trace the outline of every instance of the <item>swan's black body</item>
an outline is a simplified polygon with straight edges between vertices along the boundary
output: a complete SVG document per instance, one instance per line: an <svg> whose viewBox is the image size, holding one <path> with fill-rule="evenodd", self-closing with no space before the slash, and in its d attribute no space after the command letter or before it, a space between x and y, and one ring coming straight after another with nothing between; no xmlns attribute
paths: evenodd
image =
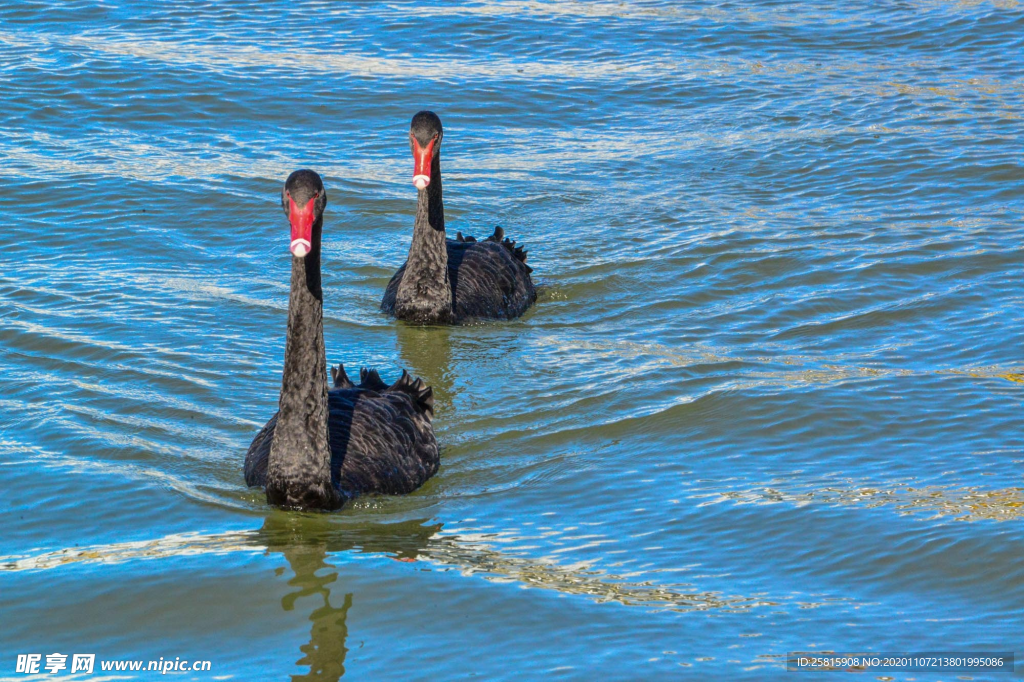
<svg viewBox="0 0 1024 682"><path fill-rule="evenodd" d="M476 241L474 237L464 238L460 232L455 240L445 238L446 269L448 292L441 291L441 295L448 294L449 306L431 306L421 311L411 306L407 307L404 314L396 314L396 298L407 272L408 262L399 269L388 284L382 303L382 310L406 320L423 324L458 323L475 318L511 319L520 316L537 298L529 275L530 269L525 264L525 253L507 238L502 242L503 231L499 226L492 236L483 241ZM420 281L417 288L421 292L428 292L441 287L431 287L431 281ZM425 302L437 301L433 297L423 296Z"/></svg>
<svg viewBox="0 0 1024 682"><path fill-rule="evenodd" d="M530 274L532 270L526 263L526 252L513 241L504 238L504 231L498 226L493 235L481 241L459 234L455 240L447 239L445 233L440 161L441 121L433 112L420 112L414 117L410 134L414 155L431 155L428 175L426 166L417 169L429 184L419 190L413 239L408 259L389 282L381 304L382 311L416 324L457 324L476 318L512 319L523 314L537 298Z"/></svg>
<svg viewBox="0 0 1024 682"><path fill-rule="evenodd" d="M374 371L361 370L362 380L359 385L352 385L341 366L331 371L337 375L335 386L328 393L328 437L331 454L330 475L332 487L339 493L339 504L362 493L404 494L414 491L437 471L439 463L438 450L431 427L432 399L429 389L418 379L413 381L406 372L399 381L388 387ZM280 411L267 424L255 438L246 456L245 469L246 483L251 486L266 486L269 459ZM291 499L278 504L291 507L309 507Z"/></svg>
<svg viewBox="0 0 1024 682"><path fill-rule="evenodd" d="M329 391L323 333L320 249L323 209L327 200L319 176L311 171L296 171L286 183L283 202L295 227L296 206L309 206L315 213L308 255L293 258L287 341L279 409L250 445L245 462L245 478L248 485L265 487L268 503L299 509L335 509L356 495L373 492L395 494L412 492L437 471L440 459L431 424L433 400L431 389L403 372L401 379L388 387L374 371L363 370L358 387L349 381L342 366L333 371L335 384Z"/></svg>

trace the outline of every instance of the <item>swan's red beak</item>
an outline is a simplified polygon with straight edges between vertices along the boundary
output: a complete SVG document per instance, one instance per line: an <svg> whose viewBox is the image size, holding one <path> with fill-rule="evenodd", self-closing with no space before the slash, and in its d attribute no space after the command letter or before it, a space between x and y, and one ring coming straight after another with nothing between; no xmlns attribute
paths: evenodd
<svg viewBox="0 0 1024 682"><path fill-rule="evenodd" d="M431 178L431 169L434 145L436 141L436 137L430 141L427 145L423 146L412 136L413 152L415 163L413 181L418 190L423 190L430 184Z"/></svg>
<svg viewBox="0 0 1024 682"><path fill-rule="evenodd" d="M315 208L316 196L310 199L304 207L299 207L289 195L289 219L291 226L291 236L290 251L295 257L302 258L306 256L311 249L312 230L315 219Z"/></svg>

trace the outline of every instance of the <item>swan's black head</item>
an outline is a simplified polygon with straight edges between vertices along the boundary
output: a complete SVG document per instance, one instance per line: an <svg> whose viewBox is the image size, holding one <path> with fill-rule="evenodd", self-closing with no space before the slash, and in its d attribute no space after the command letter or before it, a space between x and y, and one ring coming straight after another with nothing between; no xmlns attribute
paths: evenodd
<svg viewBox="0 0 1024 682"><path fill-rule="evenodd" d="M410 143L415 162L413 182L417 189L423 190L431 183L431 170L433 158L438 154L443 136L443 131L440 118L434 113L430 111L422 111L413 116L410 132Z"/></svg>
<svg viewBox="0 0 1024 682"><path fill-rule="evenodd" d="M282 192L282 206L291 223L291 235L290 250L295 257L302 258L312 249L313 227L322 214L327 202L326 193L320 176L315 171L303 169L293 172L288 178Z"/></svg>

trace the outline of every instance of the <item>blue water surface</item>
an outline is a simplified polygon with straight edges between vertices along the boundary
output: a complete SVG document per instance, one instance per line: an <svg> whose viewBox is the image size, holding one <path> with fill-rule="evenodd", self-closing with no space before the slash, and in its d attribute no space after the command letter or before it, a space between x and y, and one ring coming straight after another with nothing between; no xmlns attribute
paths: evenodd
<svg viewBox="0 0 1024 682"><path fill-rule="evenodd" d="M904 2L646 1L311 2L39 0L0 3L0 612L0 679L14 679L18 653L95 653L98 659L208 659L211 671L179 674L177 679L792 679L833 679L843 673L787 673L787 652L1019 651L1024 601L1024 360L1024 76L1024 5L1018 0L908 0ZM376 367L390 381L405 367L434 385L442 470L413 496L364 498L334 515L276 512L241 477L247 444L276 408L283 359L290 261L288 225L278 206L281 182L300 166L321 172L329 195L324 232L325 334L329 363ZM443 117L447 229L485 237L498 224L528 249L541 299L521 320L447 329L404 326L377 311L382 290L409 250L415 201L407 133L412 114L427 107ZM879 680L1006 679L1007 673L865 673Z"/></svg>

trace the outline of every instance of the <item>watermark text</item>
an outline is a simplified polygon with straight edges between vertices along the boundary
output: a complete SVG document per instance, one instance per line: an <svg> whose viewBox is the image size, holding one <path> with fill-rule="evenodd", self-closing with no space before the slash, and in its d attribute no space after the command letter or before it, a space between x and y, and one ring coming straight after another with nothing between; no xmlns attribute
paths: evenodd
<svg viewBox="0 0 1024 682"><path fill-rule="evenodd" d="M28 675L55 675L63 672L91 674L98 670L104 672L158 672L163 675L172 672L197 672L210 671L212 667L211 661L193 661L179 657L154 660L138 660L102 659L98 661L95 654L64 654L55 652L50 654L17 654L15 672Z"/></svg>

